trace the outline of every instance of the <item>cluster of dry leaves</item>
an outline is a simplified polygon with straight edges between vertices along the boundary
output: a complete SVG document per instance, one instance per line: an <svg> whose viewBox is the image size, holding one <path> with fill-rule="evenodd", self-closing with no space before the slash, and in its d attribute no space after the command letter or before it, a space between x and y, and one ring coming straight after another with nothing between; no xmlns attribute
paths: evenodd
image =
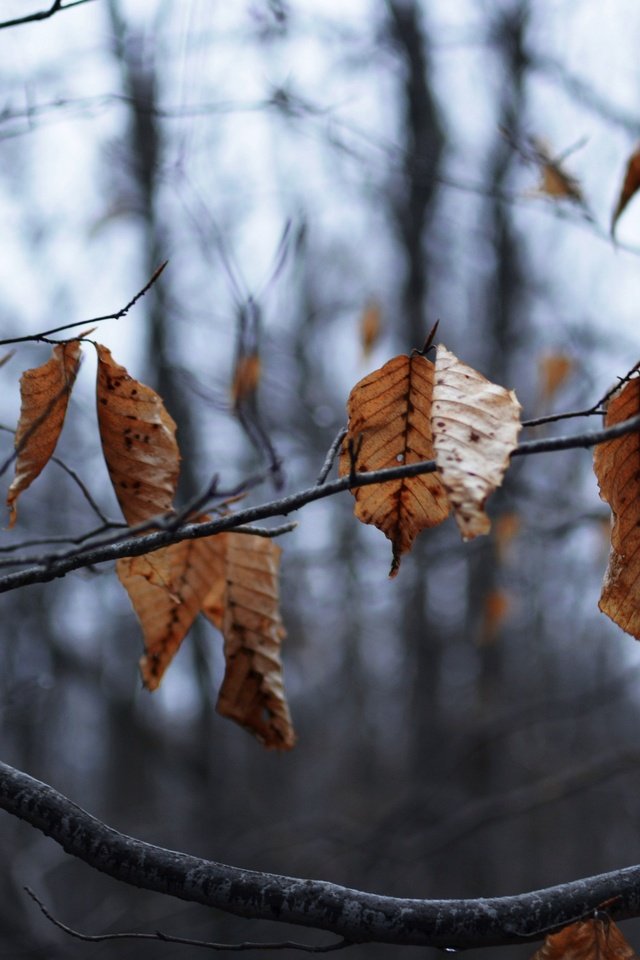
<svg viewBox="0 0 640 960"><path fill-rule="evenodd" d="M281 550L271 539L235 532L179 542L144 556L120 559L115 566L142 626L145 652L140 663L143 682L148 689L154 690L200 611L223 633L226 669L216 708L249 729L268 747L286 749L293 746L295 738L282 683L281 643L285 633L279 611L278 576ZM109 476L125 519L130 527L172 512L178 479L180 455L175 435L176 426L156 392L132 378L103 345L96 345L98 360L96 396L100 438ZM26 371L21 378L21 412L16 437L16 473L7 496L12 526L16 519L18 497L37 477L52 456L63 425L70 395L80 364L82 344L78 339L54 346L51 358L43 365ZM202 515L191 522L210 519Z"/></svg>
<svg viewBox="0 0 640 960"><path fill-rule="evenodd" d="M357 383L348 400L349 426L340 452L339 473L346 476L434 461L433 471L352 488L358 520L376 525L392 543L391 577L396 576L403 556L421 531L441 523L451 512L465 541L491 530L485 507L489 495L501 484L521 428L520 405L514 393L491 382L439 344L432 362L421 352L397 356ZM281 646L285 633L279 610L279 549L271 539L240 531L186 540L141 556L121 558L116 569L143 629L144 653L140 663L143 682L150 691L156 688L199 612L205 615L223 634L226 669L216 708L254 733L268 747L287 750L296 742L282 681ZM95 344L98 357L96 393L99 434L109 476L126 522L133 530L156 517L173 515L180 459L175 424L155 391L133 379L104 346ZM622 628L640 639L640 616L635 587L640 570L640 434L631 433L596 447L595 466L602 496L611 506L613 517L611 555L599 606ZM82 356L81 338L55 345L49 361L21 375L21 412L16 435L16 473L7 496L11 526L16 522L18 498L41 472L55 451ZM607 403L606 426L625 421L640 408L640 377L628 379ZM555 360L546 371L548 393L553 393L569 369ZM208 521L208 516L196 516L190 522Z"/></svg>

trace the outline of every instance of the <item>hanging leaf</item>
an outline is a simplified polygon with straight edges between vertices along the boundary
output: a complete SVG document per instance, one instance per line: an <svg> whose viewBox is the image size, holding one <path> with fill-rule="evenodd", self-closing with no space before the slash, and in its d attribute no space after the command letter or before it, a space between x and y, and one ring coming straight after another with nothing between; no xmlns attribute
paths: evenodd
<svg viewBox="0 0 640 960"><path fill-rule="evenodd" d="M637 960L636 954L621 932L618 926L605 916L576 922L553 934L547 936L542 947L533 955L532 960Z"/></svg>
<svg viewBox="0 0 640 960"><path fill-rule="evenodd" d="M542 164L542 179L538 188L540 192L557 199L569 199L581 204L585 202L580 184L578 180L564 171L559 165L550 160Z"/></svg>
<svg viewBox="0 0 640 960"><path fill-rule="evenodd" d="M521 526L521 521L519 515L514 512L506 512L500 514L493 523L493 534L495 541L497 555L499 562L503 563L507 555L511 544L513 540L517 535Z"/></svg>
<svg viewBox="0 0 640 960"><path fill-rule="evenodd" d="M231 533L227 538L226 573L226 588L222 629L226 670L217 705L218 713L234 720L252 732L267 748L290 749L295 744L295 736L284 692L280 648L285 632L279 613L278 569L281 551L270 539L244 534Z"/></svg>
<svg viewBox="0 0 640 960"><path fill-rule="evenodd" d="M514 392L492 383L479 373L459 360L441 344L436 353L436 371L431 418L434 451L440 477L445 488L460 532L465 540L487 533L491 527L484 509L487 498L501 484L521 428L520 417L521 407Z"/></svg>
<svg viewBox="0 0 640 960"><path fill-rule="evenodd" d="M482 628L479 640L479 646L489 646L495 642L503 623L511 610L511 600L509 594L503 590L497 589L489 592L484 599L484 612Z"/></svg>
<svg viewBox="0 0 640 960"><path fill-rule="evenodd" d="M117 364L106 347L98 344L97 402L99 431L110 479L127 523L131 526L171 510L178 479L180 454L175 438L176 425L165 409L162 400L155 391L132 378L123 367Z"/></svg>
<svg viewBox="0 0 640 960"><path fill-rule="evenodd" d="M634 432L594 447L594 468L599 484L601 498L611 506L612 522L609 560L599 604L600 609L626 632L640 640L640 434ZM640 379L636 377L626 383L608 402L604 423L608 427L636 415L640 406Z"/></svg>
<svg viewBox="0 0 640 960"><path fill-rule="evenodd" d="M542 178L537 190L555 199L569 199L583 206L585 205L584 196L579 181L562 167L560 161L552 156L549 147L542 139L532 138L531 142L533 149L533 157L540 167Z"/></svg>
<svg viewBox="0 0 640 960"><path fill-rule="evenodd" d="M237 410L239 405L253 396L256 392L260 381L261 371L261 363L259 354L256 350L239 356L236 362L231 389L231 398L233 409Z"/></svg>
<svg viewBox="0 0 640 960"><path fill-rule="evenodd" d="M434 370L433 364L421 355L399 355L360 381L351 391L348 402L348 431L342 448L338 473L344 477L353 472L366 472L433 459L433 453L430 417ZM351 491L356 501L355 514L362 522L374 524L391 540L393 555L390 577L397 575L402 555L410 550L414 539L420 531L440 523L448 516L449 506L442 483L435 473L395 481L355 488Z"/></svg>
<svg viewBox="0 0 640 960"><path fill-rule="evenodd" d="M360 341L362 348L362 354L364 361L368 358L370 354L380 337L382 330L382 313L380 305L376 300L370 299L365 305L364 309L360 318Z"/></svg>
<svg viewBox="0 0 640 960"><path fill-rule="evenodd" d="M81 361L81 345L78 339L54 346L51 358L39 367L25 371L20 378L21 410L15 440L17 453L15 477L8 491L7 504L10 509L10 526L14 525L17 515L16 502L21 492L28 488L41 472L53 454L63 426L70 396Z"/></svg>
<svg viewBox="0 0 640 960"><path fill-rule="evenodd" d="M212 582L223 577L224 565L224 536L214 536L180 542L146 555L119 559L116 564L117 574L128 594L142 628L145 653L139 662L144 686L150 690L155 690L189 630L211 588Z"/></svg>
<svg viewBox="0 0 640 960"><path fill-rule="evenodd" d="M572 372L574 367L574 361L570 356L560 353L544 354L538 361L540 399L549 405L558 391Z"/></svg>
<svg viewBox="0 0 640 960"><path fill-rule="evenodd" d="M623 184L616 207L612 216L611 227L611 235L615 237L615 231L619 218L632 198L636 193L640 187L640 148L637 148L629 158Z"/></svg>

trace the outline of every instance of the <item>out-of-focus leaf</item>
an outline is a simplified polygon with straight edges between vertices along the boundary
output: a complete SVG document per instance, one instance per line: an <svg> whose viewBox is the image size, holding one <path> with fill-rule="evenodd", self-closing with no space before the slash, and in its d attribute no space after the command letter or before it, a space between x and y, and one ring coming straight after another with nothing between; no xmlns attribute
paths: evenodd
<svg viewBox="0 0 640 960"><path fill-rule="evenodd" d="M54 346L51 358L39 367L25 371L20 378L21 410L15 438L17 453L15 477L8 491L7 504L10 509L10 526L14 525L17 515L16 502L21 492L28 488L43 469L53 454L63 426L69 399L79 368L81 357L81 345L78 339Z"/></svg>
<svg viewBox="0 0 640 960"><path fill-rule="evenodd" d="M339 474L346 477L352 472L366 472L433 459L432 435L430 418L434 371L434 364L420 355L399 355L360 381L351 391L348 402L348 432L343 444L339 464ZM440 524L448 516L449 504L441 481L435 473L356 488L351 491L356 500L355 514L362 522L374 524L391 540L393 556L390 577L397 574L402 554L408 552L419 531Z"/></svg>
<svg viewBox="0 0 640 960"><path fill-rule="evenodd" d="M501 627L511 608L511 601L509 595L503 590L491 590L484 598L484 615L482 631L480 639L480 645L487 646L495 642Z"/></svg>
<svg viewBox="0 0 640 960"><path fill-rule="evenodd" d="M176 425L166 410L161 399L155 391L132 378L124 368L116 363L106 347L98 345L97 403L99 428L103 450L110 478L127 523L133 525L171 510L178 480L180 455L175 437Z"/></svg>
<svg viewBox="0 0 640 960"><path fill-rule="evenodd" d="M521 521L519 515L514 512L505 512L495 519L493 523L493 536L496 544L498 559L503 562L513 540L519 532L521 525Z"/></svg>
<svg viewBox="0 0 640 960"><path fill-rule="evenodd" d="M521 407L514 392L492 383L478 372L460 361L440 344L437 349L431 420L434 452L439 474L454 512L455 519L464 540L489 532L490 522L484 510L487 497L501 484L521 428L520 417Z"/></svg>
<svg viewBox="0 0 640 960"><path fill-rule="evenodd" d="M232 533L227 536L226 587L223 622L224 650L226 670L217 705L219 713L234 720L252 732L268 748L284 750L294 746L295 737L283 686L280 649L285 633L279 611L278 570L281 550L272 540L256 536Z"/></svg>
<svg viewBox="0 0 640 960"><path fill-rule="evenodd" d="M378 341L382 331L382 313L380 305L377 300L371 299L366 303L360 318L360 339L363 359L367 359Z"/></svg>
<svg viewBox="0 0 640 960"><path fill-rule="evenodd" d="M640 640L640 434L634 432L596 446L594 454L594 468L599 484L601 498L611 506L612 522L609 559L599 603L600 609L626 632ZM640 406L640 378L634 377L609 399L604 422L609 427L636 415Z"/></svg>
<svg viewBox="0 0 640 960"><path fill-rule="evenodd" d="M253 396L257 390L260 381L261 371L261 364L260 357L257 351L252 352L239 356L236 363L231 388L231 398L233 409L237 408L239 404Z"/></svg>
<svg viewBox="0 0 640 960"><path fill-rule="evenodd" d="M541 948L533 955L532 960L637 960L636 953L624 937L618 926L606 916L604 919L596 918L579 921L568 926L556 933L547 936Z"/></svg>
<svg viewBox="0 0 640 960"><path fill-rule="evenodd" d="M570 356L560 353L544 354L539 360L538 366L539 370L539 390L541 400L545 403L550 403L557 392L572 372L574 367L574 361Z"/></svg>
<svg viewBox="0 0 640 960"><path fill-rule="evenodd" d="M640 148L637 148L629 158L621 191L619 196L618 201L612 216L611 227L611 235L615 237L615 232L618 220L628 204L640 187Z"/></svg>
<svg viewBox="0 0 640 960"><path fill-rule="evenodd" d="M583 192L579 181L565 170L559 161L552 156L548 146L543 140L533 137L532 142L535 152L535 158L540 167L542 178L538 188L539 192L556 199L569 199L583 206L585 205Z"/></svg>
<svg viewBox="0 0 640 960"><path fill-rule="evenodd" d="M150 690L156 689L201 608L215 578L222 573L224 549L224 537L215 536L180 542L146 555L118 559L116 566L117 574L128 594L142 628L145 652L139 662L144 685Z"/></svg>

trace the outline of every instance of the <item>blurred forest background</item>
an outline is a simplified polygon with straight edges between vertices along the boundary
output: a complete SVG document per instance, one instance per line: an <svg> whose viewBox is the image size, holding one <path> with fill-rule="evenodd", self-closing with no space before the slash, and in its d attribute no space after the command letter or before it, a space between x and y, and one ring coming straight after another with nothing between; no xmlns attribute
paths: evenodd
<svg viewBox="0 0 640 960"><path fill-rule="evenodd" d="M42 21L0 32L0 337L11 337L120 309L166 257L171 261L160 281L126 319L102 323L96 335L133 374L158 390L179 426L185 498L219 472L227 489L265 466L230 409L229 392L240 319L251 297L260 314L260 414L285 466L287 491L313 484L344 415L352 384L395 354L421 345L437 317L440 340L491 379L516 390L528 417L589 406L638 360L640 212L632 206L620 223L618 249L607 234L627 158L640 135L637 3L570 0L245 0L233 4L203 0L94 0ZM249 735L214 713L223 668L220 636L204 622L191 632L157 695L140 689L140 629L112 569L101 568L3 596L0 654L1 758L54 786L113 827L142 839L248 868L324 879L385 894L416 897L472 897L515 893L635 863L640 859L639 649L596 610L607 551L608 511L599 501L588 452L520 458L490 505L493 535L462 545L452 522L421 537L394 581L387 580L391 547L381 534L354 521L349 494L305 508L296 531L283 538L282 597L288 637L284 647L285 679L300 742L290 754L267 753ZM22 890L28 883L60 919L86 932L154 930L217 941L306 936L124 887L72 860L32 828L3 816L0 834L0 957L197 957L203 951L168 945L78 943L50 926ZM4 546L47 536L76 536L96 523L72 479L52 463L22 502L17 528L2 533ZM99 448L91 390L94 359L89 349L57 454L84 478L109 515L119 516ZM534 136L547 141L581 183L588 207L539 193L540 171L513 148ZM28 344L1 370L0 422L16 426L19 372L48 358L48 347ZM371 302L379 309L383 333L365 357L360 320ZM412 948L369 946L348 951L353 959L414 956ZM568 374L556 391L548 385L549 358L566 358ZM593 418L540 428L527 436L597 427ZM25 0L1 0L0 20L33 12ZM267 481L248 502L272 498ZM502 949L504 960L533 950Z"/></svg>

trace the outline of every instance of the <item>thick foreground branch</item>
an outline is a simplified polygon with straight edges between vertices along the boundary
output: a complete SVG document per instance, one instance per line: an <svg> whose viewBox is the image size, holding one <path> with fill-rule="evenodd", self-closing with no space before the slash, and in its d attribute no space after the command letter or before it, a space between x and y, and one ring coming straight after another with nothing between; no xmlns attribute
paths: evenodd
<svg viewBox="0 0 640 960"><path fill-rule="evenodd" d="M0 807L36 827L60 844L68 854L125 883L212 907L247 918L285 922L332 932L352 942L379 942L464 949L502 945L540 939L545 933L588 915L605 901L613 901L607 911L618 920L640 915L640 866L629 868L517 896L462 900L426 900L394 898L362 892L320 880L307 880L241 869L150 845L117 832L90 815L49 786L5 764L0 764Z"/></svg>

